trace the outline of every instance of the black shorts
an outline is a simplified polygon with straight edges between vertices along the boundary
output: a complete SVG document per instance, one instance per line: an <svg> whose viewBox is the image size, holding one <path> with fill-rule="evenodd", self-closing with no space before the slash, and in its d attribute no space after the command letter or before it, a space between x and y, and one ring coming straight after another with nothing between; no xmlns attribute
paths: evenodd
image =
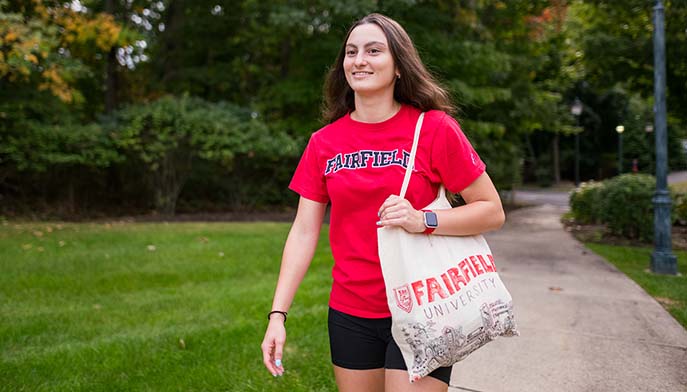
<svg viewBox="0 0 687 392"><path fill-rule="evenodd" d="M391 333L391 318L371 319L352 316L330 308L328 318L328 324L331 354L333 364L343 368L361 370L381 368L407 370L402 354ZM449 385L452 367L441 367L428 375Z"/></svg>

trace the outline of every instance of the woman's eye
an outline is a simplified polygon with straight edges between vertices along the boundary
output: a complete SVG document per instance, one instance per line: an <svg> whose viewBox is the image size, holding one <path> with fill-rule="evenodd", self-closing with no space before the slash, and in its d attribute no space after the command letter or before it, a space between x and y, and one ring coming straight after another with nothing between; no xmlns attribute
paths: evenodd
<svg viewBox="0 0 687 392"><path fill-rule="evenodd" d="M357 53L353 50L348 50L347 52L346 50L346 55L349 56L355 55Z"/></svg>
<svg viewBox="0 0 687 392"><path fill-rule="evenodd" d="M376 54L382 52L379 49L373 48L368 51L372 54Z"/></svg>

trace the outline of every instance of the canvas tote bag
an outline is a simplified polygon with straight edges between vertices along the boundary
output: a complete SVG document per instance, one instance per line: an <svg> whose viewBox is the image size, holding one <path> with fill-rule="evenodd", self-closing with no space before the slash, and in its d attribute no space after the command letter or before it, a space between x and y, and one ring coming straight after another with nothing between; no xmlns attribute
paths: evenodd
<svg viewBox="0 0 687 392"><path fill-rule="evenodd" d="M431 234L410 234L400 227L383 227L378 229L378 249L392 320L392 334L402 353L408 369L410 382L416 381L440 367L451 366L485 344L499 336L512 336L519 335L515 325L511 296L498 275L491 251L482 235L462 236L446 236ZM405 196L413 167L424 114L422 112L416 126L413 144L400 195ZM431 210L450 209L451 205L445 196L444 187L440 186L437 198L423 209Z"/></svg>

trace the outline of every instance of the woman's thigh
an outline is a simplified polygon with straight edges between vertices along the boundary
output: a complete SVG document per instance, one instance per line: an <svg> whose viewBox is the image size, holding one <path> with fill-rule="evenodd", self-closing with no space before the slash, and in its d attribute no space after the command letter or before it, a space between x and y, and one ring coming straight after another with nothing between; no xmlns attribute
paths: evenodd
<svg viewBox="0 0 687 392"><path fill-rule="evenodd" d="M385 387L385 369L381 368L377 369L358 370L354 369L348 369L333 365L336 382L339 392L383 392Z"/></svg>
<svg viewBox="0 0 687 392"><path fill-rule="evenodd" d="M384 390L390 392L390 391L399 392L446 392L448 389L448 385L440 380L436 378L428 376L412 383L409 382L408 376L408 372L404 370L392 369L386 369L385 374Z"/></svg>

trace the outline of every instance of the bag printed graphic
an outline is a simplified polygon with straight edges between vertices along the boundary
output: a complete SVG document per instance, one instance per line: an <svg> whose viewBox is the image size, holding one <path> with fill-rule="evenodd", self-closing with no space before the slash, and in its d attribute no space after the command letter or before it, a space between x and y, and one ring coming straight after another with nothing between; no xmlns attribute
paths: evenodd
<svg viewBox="0 0 687 392"><path fill-rule="evenodd" d="M411 234L398 227L384 227L378 229L378 248L392 319L392 334L403 355L411 382L418 380L440 367L450 366L463 359L480 347L500 336L519 336L514 319L512 297L500 279L490 248L482 236L452 236ZM436 210L452 208L441 186L436 200L423 209ZM421 114L416 130L413 147L408 168L412 168L423 117ZM411 171L407 170L400 196L404 198Z"/></svg>

